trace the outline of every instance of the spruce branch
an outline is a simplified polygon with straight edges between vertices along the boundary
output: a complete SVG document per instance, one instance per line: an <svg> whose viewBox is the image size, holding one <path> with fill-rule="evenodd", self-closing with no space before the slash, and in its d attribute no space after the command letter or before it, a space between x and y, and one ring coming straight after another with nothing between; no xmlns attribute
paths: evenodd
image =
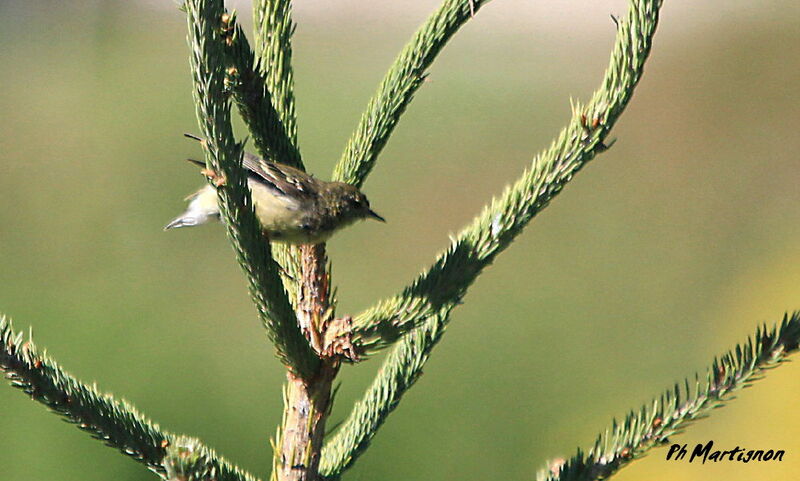
<svg viewBox="0 0 800 481"><path fill-rule="evenodd" d="M531 167L498 198L494 199L475 220L458 235L447 251L440 255L433 265L397 296L383 301L357 316L353 323L354 341L362 351L374 351L387 345L447 306L455 306L460 302L469 287L486 266L516 238L535 215L547 206L550 202L585 164L609 147L603 142L629 101L642 74L656 28L661 0L632 0L627 18L619 23L616 43L601 86L586 106L573 101L573 118L547 149L535 157Z"/></svg>
<svg viewBox="0 0 800 481"><path fill-rule="evenodd" d="M233 98L243 119L247 125L259 154L265 159L303 169L300 153L288 135L279 115L272 103L272 96L267 86L267 80L257 66L257 61L241 26L236 23L235 12L231 12L224 20L226 52L228 56L228 85L233 94Z"/></svg>
<svg viewBox="0 0 800 481"><path fill-rule="evenodd" d="M304 170L302 159L298 149L290 138L278 112L273 105L273 98L267 86L267 80L258 67L258 63L243 31L237 22L235 12L230 12L227 17L223 17L224 38L228 57L227 83L238 109L250 132L257 150L264 159L282 163ZM299 287L296 280L300 277L299 254L295 248L285 245L273 245L273 257L280 264L283 283L293 305L297 304Z"/></svg>
<svg viewBox="0 0 800 481"><path fill-rule="evenodd" d="M475 12L490 0L445 0L441 5L416 32L411 40L403 49L382 81L377 91L369 102L356 129L351 136L340 160L336 166L333 175L334 180L342 181L360 187L374 166L378 156L387 142L401 116L426 77L426 72L440 51L461 26L474 16Z"/></svg>
<svg viewBox="0 0 800 481"><path fill-rule="evenodd" d="M291 14L291 0L253 0L255 67L265 85L266 90L271 93L271 104L277 114L289 142L297 148L297 130L295 106L291 39L295 28ZM274 251L275 258L281 265L285 273L284 284L289 291L291 301L295 307L299 301L300 287L296 281L301 276L300 267L301 262L299 250L295 246L276 245ZM295 167L305 170L299 150Z"/></svg>
<svg viewBox="0 0 800 481"><path fill-rule="evenodd" d="M39 353L31 337L25 338L21 332L15 332L9 319L0 314L0 369L11 384L79 428L110 447L114 448L140 462L164 479L180 479L169 476L170 453L178 446L188 446L192 452L203 454L195 462L196 472L216 472L221 474L215 481L257 481L254 477L233 466L197 441L163 431L140 413L127 401L117 399L110 394L100 392L95 385L86 385L62 370L56 362L46 355Z"/></svg>
<svg viewBox="0 0 800 481"><path fill-rule="evenodd" d="M288 374L284 400L285 408L282 423L275 437L272 479L287 481L313 481L318 479L318 467L326 419L330 411L329 403L332 383L338 371L338 360L326 359L317 363L316 368L302 376ZM268 90L273 94L273 105L279 114L291 141L296 145L297 135L293 81L291 37L295 27L291 19L291 0L255 0L254 5L255 40L259 69L266 79ZM299 324L312 340L324 336L322 319L329 311L328 277L325 271L326 260L324 244L287 249L282 256L292 267L294 276L299 270L301 279L296 294L293 298Z"/></svg>
<svg viewBox="0 0 800 481"><path fill-rule="evenodd" d="M332 386L340 365L339 358L325 355L321 341L326 338L329 316L333 316L334 307L331 303L330 282L325 251L325 243L313 245L304 245L300 247L302 262L299 300L296 311L298 323L322 358L318 369L312 377L304 378L288 373L284 393L284 409L283 418L274 440L272 481L317 481L319 477L319 466L326 422L332 406Z"/></svg>
<svg viewBox="0 0 800 481"><path fill-rule="evenodd" d="M235 141L230 120L230 102L225 91L225 56L222 36L224 7L221 0L190 0L185 3L187 13L195 100L200 127L206 139L204 143L207 167L217 187L221 214L241 266L247 274L250 291L271 340L275 344L278 358L294 372L304 377L316 371L319 360L300 330L286 292L280 280L277 263L273 260L269 242L262 233L260 225L255 215L245 173L242 167L243 146Z"/></svg>
<svg viewBox="0 0 800 481"><path fill-rule="evenodd" d="M621 423L613 420L610 427L598 437L593 447L586 453L580 450L570 459L562 464L542 470L537 477L539 481L591 481L608 478L631 462L644 456L650 449L668 444L670 436L680 433L693 422L708 416L713 409L721 407L735 398L735 393L765 376L767 370L777 367L796 351L800 342L800 311L796 311L790 317L787 313L780 324L769 329L764 325L756 330L755 336L714 360L701 384L699 375L692 381L685 379L682 387L678 384L647 405L642 406L638 411L629 413Z"/></svg>
<svg viewBox="0 0 800 481"><path fill-rule="evenodd" d="M354 324L354 337L362 351L373 351L394 341L406 333L389 355L371 386L323 451L322 473L336 479L367 448L376 431L400 401L403 395L418 377L431 351L439 340L449 320L449 313L459 303L467 288L496 255L509 245L536 213L543 209L583 165L608 147L602 142L626 106L641 76L657 24L661 0L631 0L628 16L618 26L617 39L603 83L586 106L573 105L573 119L547 150L536 157L531 168L498 199L494 200L475 221L460 234L451 246L430 269L400 294L359 315Z"/></svg>
<svg viewBox="0 0 800 481"><path fill-rule="evenodd" d="M12 386L22 390L33 399L43 404L55 413L97 439L142 463L155 472L162 474L161 461L165 452L164 445L172 441L173 436L160 430L158 425L152 423L127 402L99 392L96 387L83 384L61 369L54 361L44 354L39 354L31 338L25 339L22 333L15 333L11 321L0 314L0 370L4 371Z"/></svg>
<svg viewBox="0 0 800 481"><path fill-rule="evenodd" d="M16 333L10 320L0 314L0 369L11 384L82 430L99 440L140 462L164 479L178 479L168 477L168 468L165 463L173 446L183 444L182 438L161 430L158 425L149 421L129 403L100 392L97 387L84 384L61 369L57 363L46 355L38 352L31 337L25 339L22 333ZM191 441L193 451L203 453L201 463L196 466L207 471L214 470L227 475L218 477L216 481L255 481L253 477L232 466L196 441Z"/></svg>
<svg viewBox="0 0 800 481"><path fill-rule="evenodd" d="M166 449L166 453L163 464L167 480L172 481L259 481L258 479L217 457L214 451L202 445L197 439L181 436L175 439Z"/></svg>
<svg viewBox="0 0 800 481"><path fill-rule="evenodd" d="M273 106L280 116L281 122L291 142L297 146L297 131L295 107L291 38L295 28L291 14L291 0L253 0L253 13L255 32L255 49L258 68L266 80L266 87L272 95Z"/></svg>
<svg viewBox="0 0 800 481"><path fill-rule="evenodd" d="M430 317L426 323L408 333L388 355L379 373L361 400L357 402L345 422L323 448L320 472L330 481L338 479L365 452L376 433L399 403L403 395L416 381L422 373L422 369L433 349L443 335L448 319L450 308L446 308Z"/></svg>

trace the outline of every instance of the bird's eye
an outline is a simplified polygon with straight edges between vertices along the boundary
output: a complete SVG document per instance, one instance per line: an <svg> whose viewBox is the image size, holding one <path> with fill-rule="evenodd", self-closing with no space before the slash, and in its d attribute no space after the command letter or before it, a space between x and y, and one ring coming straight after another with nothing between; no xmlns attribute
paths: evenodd
<svg viewBox="0 0 800 481"><path fill-rule="evenodd" d="M355 197L352 197L348 199L348 202L352 208L357 208L361 207L361 200Z"/></svg>

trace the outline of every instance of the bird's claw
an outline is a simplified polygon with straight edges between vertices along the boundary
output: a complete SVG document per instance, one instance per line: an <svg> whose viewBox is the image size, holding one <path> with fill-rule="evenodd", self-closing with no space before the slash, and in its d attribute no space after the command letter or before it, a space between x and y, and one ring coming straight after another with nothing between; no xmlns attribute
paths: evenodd
<svg viewBox="0 0 800 481"><path fill-rule="evenodd" d="M219 187L223 185L228 181L225 176L218 173L212 169L204 168L200 172L208 178L213 183L215 187Z"/></svg>

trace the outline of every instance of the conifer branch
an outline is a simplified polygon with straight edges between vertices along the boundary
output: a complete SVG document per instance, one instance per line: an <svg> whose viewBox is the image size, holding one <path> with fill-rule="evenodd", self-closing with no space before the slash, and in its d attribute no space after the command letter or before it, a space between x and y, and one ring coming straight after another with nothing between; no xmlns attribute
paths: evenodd
<svg viewBox="0 0 800 481"><path fill-rule="evenodd" d="M192 452L203 454L195 463L196 472L217 472L222 474L215 481L257 481L254 477L234 467L198 442L162 431L157 424L152 423L125 400L118 400L109 394L100 392L97 387L84 384L61 369L56 362L44 354L39 353L31 337L25 338L22 333L16 333L10 320L0 314L0 369L13 387L17 388L96 439L143 464L164 479L180 479L169 477L169 460L175 446L190 446Z"/></svg>
<svg viewBox="0 0 800 481"><path fill-rule="evenodd" d="M403 49L382 81L377 91L369 102L359 124L349 140L341 158L334 170L333 178L360 187L372 169L380 153L387 142L401 116L426 77L426 72L440 51L461 26L474 16L475 12L490 0L445 0L436 12L432 14Z"/></svg>
<svg viewBox="0 0 800 481"><path fill-rule="evenodd" d="M410 389L422 373L422 369L432 350L437 344L444 332L447 324L450 309L446 308L428 319L425 324L410 332L391 350L377 376L361 400L357 402L345 422L323 447L320 471L328 481L338 479L365 452L374 436L392 411L396 408L405 392Z"/></svg>
<svg viewBox="0 0 800 481"><path fill-rule="evenodd" d="M302 159L299 151L287 133L280 116L273 105L273 98L267 87L267 80L260 70L258 63L244 33L236 20L235 12L231 12L224 22L224 37L229 66L226 79L238 109L253 138L255 147L264 159L282 163L304 170ZM292 246L276 244L272 246L274 259L280 264L283 283L293 305L297 304L299 287L296 280L301 276L299 254Z"/></svg>
<svg viewBox="0 0 800 481"><path fill-rule="evenodd" d="M630 99L642 74L657 24L660 0L633 0L627 18L619 23L617 39L604 80L587 105L574 102L572 119L547 149L535 157L531 167L498 198L494 199L475 220L458 235L447 251L442 254L431 267L398 295L383 301L356 317L353 324L354 340L362 351L369 352L384 347L447 306L454 306L460 303L468 288L486 266L516 238L528 224L563 188L585 164L608 148L604 141Z"/></svg>
<svg viewBox="0 0 800 481"><path fill-rule="evenodd" d="M254 54L244 33L236 21L235 12L231 12L224 22L224 38L230 67L227 72L228 85L232 92L235 103L253 138L254 144L260 155L265 159L303 169L303 165L299 151L290 139L278 113L272 103L272 96L267 86L267 80L258 68Z"/></svg>
<svg viewBox="0 0 800 481"><path fill-rule="evenodd" d="M272 95L272 104L280 116L281 121L292 144L297 145L297 131L295 107L291 38L295 29L291 13L291 0L253 0L253 13L255 32L255 49L258 67L261 73L266 79L266 87Z"/></svg>
<svg viewBox="0 0 800 481"><path fill-rule="evenodd" d="M163 431L140 413L128 402L100 392L97 387L84 384L62 370L57 363L45 354L39 354L30 336L26 340L22 333L15 333L9 319L0 314L0 369L13 386L23 391L33 399L45 405L52 411L98 440L143 464L164 479L170 479L164 460L174 445L182 445L182 438ZM196 441L191 441L193 451L203 453L202 463L196 466L229 474L218 477L216 481L254 481L253 477L232 466Z"/></svg>
<svg viewBox="0 0 800 481"><path fill-rule="evenodd" d="M641 76L657 24L661 0L631 0L629 14L618 26L617 40L603 82L587 106L573 105L573 119L546 151L536 157L531 168L498 199L494 200L475 221L460 234L451 246L430 269L399 295L359 315L354 324L354 337L362 351L373 351L394 341L407 332L390 354L366 394L323 450L322 473L335 479L367 448L376 431L400 401L403 395L418 377L426 360L447 326L450 311L458 304L469 286L480 273L522 230L536 213L543 209L583 165L608 147L603 141L629 101Z"/></svg>
<svg viewBox="0 0 800 481"><path fill-rule="evenodd" d="M173 435L161 431L159 427L148 420L127 402L99 392L96 387L83 384L62 370L51 358L38 353L31 337L25 339L22 333L15 333L10 320L0 314L0 367L11 384L79 428L97 439L142 463L155 472L164 474L160 464L165 452L163 446L173 439Z"/></svg>
<svg viewBox="0 0 800 481"><path fill-rule="evenodd" d="M206 139L204 144L208 169L212 172L217 189L222 217L236 251L239 262L247 274L251 293L262 320L282 362L300 376L307 376L316 371L320 361L298 327L294 312L279 277L277 263L273 260L269 242L263 235L254 211L245 173L242 167L243 146L235 141L230 120L230 103L225 91L225 60L223 40L220 33L224 31L222 19L224 8L221 0L190 0L185 3L188 21L195 100L200 127Z"/></svg>
<svg viewBox="0 0 800 481"><path fill-rule="evenodd" d="M320 363L319 369L312 377L300 378L288 373L284 393L284 415L273 444L273 464L272 481L316 481L320 479L319 470L326 423L332 407L332 387L339 370L340 362L338 358L321 354L323 358ZM323 348L319 341L326 338L335 306L331 305L330 278L327 269L327 257L325 253L325 243L313 245L304 245L300 247L302 262L299 299L296 310L298 322L312 344L322 354Z"/></svg>
<svg viewBox="0 0 800 481"><path fill-rule="evenodd" d="M416 379L447 327L450 314L479 275L591 159L608 149L605 139L627 105L642 74L656 29L662 0L631 0L628 16L617 24L617 40L602 84L587 104L573 103L571 121L513 185L496 198L457 237L433 265L402 292L357 316L346 334L360 354L369 354L396 342L378 375L343 425L323 447L324 428L333 403L332 387L340 366L340 357L320 357L307 340L324 340L335 320L324 244L294 248L270 246L255 215L242 161L245 147L234 138L230 115L231 98L235 101L263 157L303 169L297 142L291 39L294 30L290 0L254 0L255 54L235 20L235 13L226 13L222 0L185 0L195 100L205 153L207 177L217 189L221 214L262 320L282 362L288 367L284 417L275 439L272 479L284 481L336 480L353 465ZM163 479L178 481L259 481L222 459L195 439L163 432L127 403L79 382L46 356L37 353L32 340L14 332L9 320L0 315L0 368L15 386L94 437L141 462ZM714 361L703 383L698 376L675 387L599 436L593 448L539 474L541 481L584 481L605 479L726 402L797 350L800 342L800 312L796 312L771 329L763 326L748 341ZM334 171L334 178L361 187L440 49L487 0L446 0L413 36L380 84Z"/></svg>
<svg viewBox="0 0 800 481"><path fill-rule="evenodd" d="M198 440L184 436L180 436L167 447L163 464L166 472L166 478L170 481L259 481L258 479L234 466L219 458L214 451L202 445Z"/></svg>
<svg viewBox="0 0 800 481"><path fill-rule="evenodd" d="M780 324L769 329L765 325L757 329L754 338L749 337L745 343L715 359L706 373L705 381L701 383L699 375L692 381L685 379L683 385L678 384L635 412L630 412L620 424L614 419L611 426L598 437L593 447L586 453L580 450L563 464L549 467L541 471L537 477L539 481L592 481L609 477L633 461L642 457L651 449L669 443L669 437L680 433L693 422L708 416L713 409L721 407L735 398L735 393L763 377L767 370L777 367L790 355L797 351L800 340L800 312L796 311L790 317L787 313Z"/></svg>

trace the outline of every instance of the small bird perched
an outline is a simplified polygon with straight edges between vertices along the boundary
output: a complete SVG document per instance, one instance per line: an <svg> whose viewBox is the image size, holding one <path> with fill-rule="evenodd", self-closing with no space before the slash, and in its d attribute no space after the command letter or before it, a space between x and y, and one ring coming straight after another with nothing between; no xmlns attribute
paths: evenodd
<svg viewBox="0 0 800 481"><path fill-rule="evenodd" d="M242 163L248 174L248 185L251 191L256 215L263 229L271 241L293 244L314 244L325 242L334 232L361 219L372 218L384 222L384 218L372 211L365 195L354 186L346 183L321 181L304 172L286 165L269 162L246 152ZM165 230L182 227L195 226L219 219L220 215L215 187L207 185L187 198L190 202L186 211L165 226ZM195 164L205 167L203 162L187 159ZM187 134L186 136L202 142L200 138Z"/></svg>

